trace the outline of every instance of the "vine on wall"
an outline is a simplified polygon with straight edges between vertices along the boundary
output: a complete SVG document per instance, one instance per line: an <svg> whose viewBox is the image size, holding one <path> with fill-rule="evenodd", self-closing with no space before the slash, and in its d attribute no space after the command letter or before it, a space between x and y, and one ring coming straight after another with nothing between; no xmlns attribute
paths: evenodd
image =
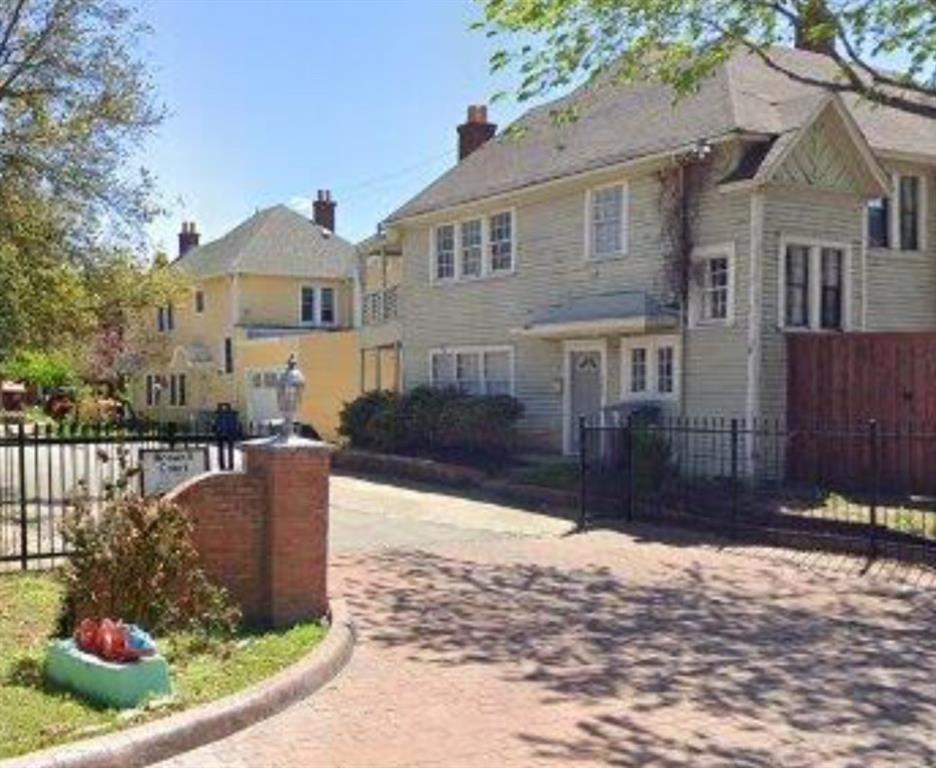
<svg viewBox="0 0 936 768"><path fill-rule="evenodd" d="M660 190L661 236L664 252L666 291L684 314L687 308L690 284L693 279L692 254L695 244L695 227L699 213L700 200L710 177L710 171L712 162L710 149L706 146L679 157L675 163L659 172Z"/></svg>

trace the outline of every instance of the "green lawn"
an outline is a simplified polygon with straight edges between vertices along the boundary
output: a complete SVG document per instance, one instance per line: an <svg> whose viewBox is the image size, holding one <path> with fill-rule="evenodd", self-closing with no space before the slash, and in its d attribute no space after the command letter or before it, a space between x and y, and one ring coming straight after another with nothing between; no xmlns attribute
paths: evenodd
<svg viewBox="0 0 936 768"><path fill-rule="evenodd" d="M202 643L192 636L178 635L159 639L159 647L171 664L175 697L149 709L126 713L98 708L66 692L51 690L42 682L42 662L47 641L53 631L61 593L57 582L49 575L17 575L0 575L0 714L0 759L131 725L230 694L259 681L299 659L324 637L326 629L317 623L302 624L286 631L261 634L244 634L225 642Z"/></svg>

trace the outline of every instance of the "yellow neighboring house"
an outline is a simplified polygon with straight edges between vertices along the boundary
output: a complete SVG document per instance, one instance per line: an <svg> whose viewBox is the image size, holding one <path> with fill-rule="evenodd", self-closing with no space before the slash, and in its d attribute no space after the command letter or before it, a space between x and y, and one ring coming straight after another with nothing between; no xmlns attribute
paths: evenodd
<svg viewBox="0 0 936 768"><path fill-rule="evenodd" d="M133 381L133 400L138 412L161 421L207 427L219 405L228 404L238 412L244 427L257 428L278 418L275 384L290 354L295 354L308 383L299 420L315 428L324 438L334 438L340 407L360 393L360 354L355 322L356 251L352 244L334 234L334 204L329 193L319 192L312 221L282 204L260 211L220 238L200 246L194 223L185 223L179 236L180 256L172 265L184 271L191 281L185 297L174 305L158 308L153 319L159 341L148 353Z"/></svg>

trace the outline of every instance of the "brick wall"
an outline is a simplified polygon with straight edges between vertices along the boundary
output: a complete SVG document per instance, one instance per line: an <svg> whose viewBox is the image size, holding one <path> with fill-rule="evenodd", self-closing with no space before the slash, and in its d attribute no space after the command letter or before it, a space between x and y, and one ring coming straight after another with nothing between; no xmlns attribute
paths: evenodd
<svg viewBox="0 0 936 768"><path fill-rule="evenodd" d="M328 484L330 469L330 451L326 446L306 441L301 445L284 447L268 441L245 445L246 471L208 473L178 487L168 496L191 513L194 524L194 540L209 579L225 587L241 608L248 624L283 626L325 615L328 609L327 594Z"/></svg>

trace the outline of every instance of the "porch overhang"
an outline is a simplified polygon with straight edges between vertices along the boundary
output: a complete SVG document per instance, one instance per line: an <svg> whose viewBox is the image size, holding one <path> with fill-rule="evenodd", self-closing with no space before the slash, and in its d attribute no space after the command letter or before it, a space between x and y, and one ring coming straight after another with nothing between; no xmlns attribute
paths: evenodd
<svg viewBox="0 0 936 768"><path fill-rule="evenodd" d="M576 298L547 308L534 314L529 323L512 331L516 335L535 338L557 340L617 335L639 334L673 330L678 327L679 321L677 312L664 306L643 291L622 291L612 293Z"/></svg>

